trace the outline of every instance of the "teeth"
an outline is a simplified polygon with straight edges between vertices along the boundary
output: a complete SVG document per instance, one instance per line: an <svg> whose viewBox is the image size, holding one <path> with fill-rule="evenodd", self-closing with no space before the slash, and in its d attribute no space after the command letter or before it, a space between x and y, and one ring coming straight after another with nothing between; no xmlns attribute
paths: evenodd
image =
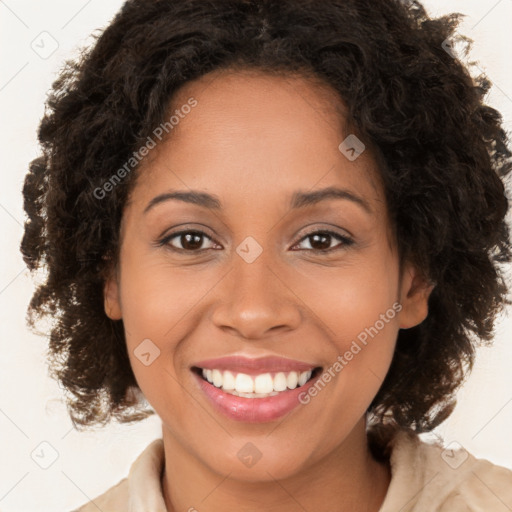
<svg viewBox="0 0 512 512"><path fill-rule="evenodd" d="M287 387L290 389L294 389L297 387L298 381L298 376L297 372L291 372L288 374L287 381Z"/></svg>
<svg viewBox="0 0 512 512"><path fill-rule="evenodd" d="M303 372L299 375L298 380L298 385L301 386L305 384L310 377L311 376L311 372Z"/></svg>
<svg viewBox="0 0 512 512"><path fill-rule="evenodd" d="M252 378L248 375L242 373L238 373L236 377L235 382L235 390L240 393L254 393L254 382ZM222 384L217 387L222 387Z"/></svg>
<svg viewBox="0 0 512 512"><path fill-rule="evenodd" d="M244 396L252 398L272 396L287 389L294 389L298 386L304 385L310 378L312 374L312 370L301 372L294 371L285 373L279 372L273 376L269 373L260 374L254 377L243 373L239 373L235 374L229 371L221 371L217 369L202 369L202 374L204 378L215 386L220 388L237 396Z"/></svg>
<svg viewBox="0 0 512 512"><path fill-rule="evenodd" d="M248 398L263 398L276 395L280 393L275 391L274 391L270 393L265 393L261 394L257 393L238 393L238 392L234 390L232 391L227 391L227 393L237 396Z"/></svg>
<svg viewBox="0 0 512 512"><path fill-rule="evenodd" d="M212 372L212 376L213 384L217 387L221 387L223 383L223 376L221 372L219 370L215 369Z"/></svg>
<svg viewBox="0 0 512 512"><path fill-rule="evenodd" d="M254 390L258 393L271 393L274 389L273 380L270 374L266 373L267 374L258 375L254 380Z"/></svg>
<svg viewBox="0 0 512 512"><path fill-rule="evenodd" d="M226 370L223 374L223 378L221 384L223 389L226 390L235 390L235 385L236 383L234 375L230 372Z"/></svg>
<svg viewBox="0 0 512 512"><path fill-rule="evenodd" d="M280 372L279 374L278 372L274 378L274 390L277 391L283 391L288 388L287 387L287 379L284 373Z"/></svg>

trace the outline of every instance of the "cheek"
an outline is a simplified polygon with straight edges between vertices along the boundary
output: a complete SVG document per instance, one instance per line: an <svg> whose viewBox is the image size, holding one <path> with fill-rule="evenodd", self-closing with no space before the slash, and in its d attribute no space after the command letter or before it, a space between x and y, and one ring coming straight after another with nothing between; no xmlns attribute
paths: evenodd
<svg viewBox="0 0 512 512"><path fill-rule="evenodd" d="M330 341L331 375L344 375L339 379L334 379L349 393L355 393L362 401L368 401L376 393L386 374L393 356L399 325L399 314L401 307L398 301L398 263L388 254L375 250L374 257L363 260L355 260L342 268L310 267L307 272L301 272L300 278L296 278L294 290L312 312L316 323ZM338 360L336 367L331 366Z"/></svg>
<svg viewBox="0 0 512 512"><path fill-rule="evenodd" d="M180 269L166 261L164 249L146 249L140 242L136 243L126 240L122 257L121 277L121 301L124 325L131 343L136 343L139 338L153 338L157 340L176 338L173 336L166 336L173 330L180 320L200 299L201 283L200 274L192 267Z"/></svg>
<svg viewBox="0 0 512 512"><path fill-rule="evenodd" d="M187 339L200 323L200 319L205 313L204 308L205 298L218 282L218 275L214 272L205 271L193 266L179 268L170 264L164 255L149 254L144 250L133 248L130 252L126 251L121 269L121 303L127 346L132 367L139 382L153 376L145 377L148 373L137 357L146 346L158 355L150 369L160 368L166 379L170 379L170 383L175 382L170 376L176 377L188 367L186 363L190 361L190 354L187 355L187 344L180 341Z"/></svg>
<svg viewBox="0 0 512 512"><path fill-rule="evenodd" d="M381 256L380 258L353 260L342 266L334 267L310 266L295 277L290 275L295 293L309 309L331 339L340 340L340 349L350 339L356 339L358 335L376 324L379 331L389 330L389 324L398 324L397 311L401 307L396 304L398 296L398 270L394 261ZM381 319L385 315L385 327Z"/></svg>
<svg viewBox="0 0 512 512"><path fill-rule="evenodd" d="M168 410L171 402L173 413L179 418L185 416L186 403L183 399L182 389L178 382L182 371L185 365L180 340L186 335L187 315L201 297L200 290L190 286L191 272L187 277L167 266L136 254L126 254L121 271L121 301L126 341L130 362L138 385L153 408L161 414Z"/></svg>
<svg viewBox="0 0 512 512"><path fill-rule="evenodd" d="M313 311L318 312L318 321L330 341L329 351L325 350L329 355L329 360L320 379L325 383L315 386L322 397L317 400L313 394L303 400L310 400L313 411L312 416L325 419L326 431L340 431L340 424L348 432L365 413L382 384L386 376L393 357L399 325L399 313L401 306L396 300L396 282L392 285L384 273L380 279L366 273L359 273L353 269L344 276L328 280L329 285L322 288L318 286L308 298L308 304Z"/></svg>

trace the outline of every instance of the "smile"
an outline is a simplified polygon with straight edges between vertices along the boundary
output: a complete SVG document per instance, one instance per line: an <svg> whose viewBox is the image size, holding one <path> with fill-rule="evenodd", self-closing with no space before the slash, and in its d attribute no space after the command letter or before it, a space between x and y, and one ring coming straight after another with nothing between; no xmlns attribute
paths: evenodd
<svg viewBox="0 0 512 512"><path fill-rule="evenodd" d="M269 422L280 418L301 405L299 396L310 388L321 375L322 367L315 367L306 371L268 372L250 375L244 373L218 369L206 369L198 367L192 367L192 371L201 391L215 411L232 420L243 422L256 423Z"/></svg>
<svg viewBox="0 0 512 512"><path fill-rule="evenodd" d="M293 371L286 372L276 372L272 373L268 372L253 376L243 373L239 373L228 371L224 371L217 369L202 369L202 377L210 383L228 393L249 398L264 398L269 396L273 396L288 389L292 390L303 385L311 378L314 368L310 370L302 372Z"/></svg>

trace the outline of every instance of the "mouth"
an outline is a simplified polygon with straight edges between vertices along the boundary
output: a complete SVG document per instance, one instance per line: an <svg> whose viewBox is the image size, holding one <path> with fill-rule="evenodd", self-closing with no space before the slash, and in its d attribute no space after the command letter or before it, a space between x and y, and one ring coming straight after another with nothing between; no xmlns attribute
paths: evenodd
<svg viewBox="0 0 512 512"><path fill-rule="evenodd" d="M190 367L200 390L204 395L208 403L219 413L228 418L239 422L254 423L270 422L279 419L305 403L301 401L301 396L308 392L309 387L313 386L321 375L322 367L308 367L303 365L299 370L285 371L268 371L261 374L262 370L246 369L247 373L218 368L203 368L199 366Z"/></svg>
<svg viewBox="0 0 512 512"><path fill-rule="evenodd" d="M272 371L261 373L246 373L215 368L202 368L194 365L191 370L203 381L227 394L239 397L251 399L261 399L275 396L305 387L320 374L322 370L321 366L313 367L308 370L302 371Z"/></svg>
<svg viewBox="0 0 512 512"><path fill-rule="evenodd" d="M317 366L313 363L272 355L257 357L251 354L238 354L194 362L190 368L200 391L213 409L231 420L254 423L269 422L281 417L304 404L302 398L321 376L322 366Z"/></svg>

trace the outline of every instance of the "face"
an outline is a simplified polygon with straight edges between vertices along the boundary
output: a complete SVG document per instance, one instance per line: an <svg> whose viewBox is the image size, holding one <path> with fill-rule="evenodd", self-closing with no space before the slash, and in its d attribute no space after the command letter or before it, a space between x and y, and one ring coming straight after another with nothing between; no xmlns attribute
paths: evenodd
<svg viewBox="0 0 512 512"><path fill-rule="evenodd" d="M122 242L118 268L105 285L105 309L110 318L123 320L131 365L142 392L162 420L164 440L175 444L213 471L226 474L236 469L237 478L253 480L284 478L311 466L331 453L349 453L355 433L364 427L365 411L376 394L391 364L398 330L419 324L427 315L428 290L414 268L407 264L400 275L396 248L392 236L377 167L367 149L351 160L338 147L350 133L343 133L342 105L331 91L298 77L279 77L247 72L216 72L184 86L172 103L182 113L168 138L156 145L139 168L137 182L124 212L121 230ZM205 360L241 355L251 359L272 356L300 362L317 369L300 389L283 391L271 399L234 397L202 379L194 369ZM250 441L263 456L253 468L240 464L239 452ZM207 194L214 198L200 204L164 195L179 191ZM315 197L306 195L330 188L342 191ZM191 97L197 102L193 108L181 108ZM284 393L295 393L293 403L281 398ZM252 376L276 372L246 370ZM257 405L256 400L267 400L268 406ZM225 403L232 413L218 406Z"/></svg>

